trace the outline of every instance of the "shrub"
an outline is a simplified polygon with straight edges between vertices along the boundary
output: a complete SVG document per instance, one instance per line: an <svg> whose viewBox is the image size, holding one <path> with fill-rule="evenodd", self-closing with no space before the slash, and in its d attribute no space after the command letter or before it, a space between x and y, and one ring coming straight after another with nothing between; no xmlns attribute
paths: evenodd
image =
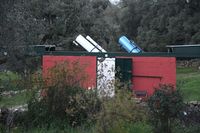
<svg viewBox="0 0 200 133"><path fill-rule="evenodd" d="M56 120L60 123L66 124L67 121L71 126L75 126L80 125L83 123L88 122L88 120L94 120L91 118L94 118L96 113L100 110L101 103L97 96L96 90L87 90L81 87L80 87L86 78L87 76L84 75L84 69L79 66L81 65L77 62L63 62L65 63L58 64L54 67L50 69L48 75L47 74L48 79L46 79L42 86L41 93L42 96L39 99L37 95L38 93L36 90L33 96L28 105L29 114L28 112L29 119L33 120L32 123L36 125L43 124L45 123L50 124Z"/></svg>
<svg viewBox="0 0 200 133"><path fill-rule="evenodd" d="M115 92L115 96L111 98L107 98L103 99L102 109L100 113L98 114L97 129L99 133L124 133L128 132L130 125L128 124L134 124L134 123L142 121L142 122L146 120L145 107L140 105L136 103L133 96L132 97L132 92L130 92L130 90L123 88L124 89L119 89Z"/></svg>
<svg viewBox="0 0 200 133"><path fill-rule="evenodd" d="M154 127L154 131L157 133L171 133L171 127L170 123L172 123L175 118L179 115L183 107L183 102L182 97L180 94L179 90L175 90L175 89L173 86L169 85L160 85L160 87L155 89L155 93L149 98L148 102L148 106L150 110L151 116L151 121Z"/></svg>
<svg viewBox="0 0 200 133"><path fill-rule="evenodd" d="M177 121L176 123L175 121L172 131L175 133L199 133L200 131L200 124L199 123L197 124L193 124L186 126L179 121Z"/></svg>

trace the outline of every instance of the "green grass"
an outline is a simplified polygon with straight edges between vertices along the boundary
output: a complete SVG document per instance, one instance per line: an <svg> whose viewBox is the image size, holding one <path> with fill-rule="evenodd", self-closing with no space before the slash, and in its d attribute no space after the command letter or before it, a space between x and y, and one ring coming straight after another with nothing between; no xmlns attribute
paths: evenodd
<svg viewBox="0 0 200 133"><path fill-rule="evenodd" d="M22 82L21 81L21 77L18 73L10 72L12 71L8 71L4 72L0 72L0 86L1 92L8 91L16 91L24 89L23 86ZM23 104L27 103L28 99L29 99L26 92L23 92L16 94L12 96L1 96L0 103L0 107L11 107L19 105L23 105Z"/></svg>
<svg viewBox="0 0 200 133"><path fill-rule="evenodd" d="M15 133L48 133L96 133L100 132L95 127L84 128L86 127L79 127L73 128L66 126L62 128L54 125L47 128L45 127L34 127L27 129L26 129L19 127L12 128L12 132ZM113 129L107 132L111 133L153 133L152 127L146 123L138 122L136 123L131 123L124 125L124 127L117 128L115 127L117 129Z"/></svg>
<svg viewBox="0 0 200 133"><path fill-rule="evenodd" d="M177 81L178 89L179 87L183 95L184 101L200 101L200 70L199 70L192 68L177 68Z"/></svg>
<svg viewBox="0 0 200 133"><path fill-rule="evenodd" d="M198 71L196 68L177 68L177 74L183 74L194 73Z"/></svg>
<svg viewBox="0 0 200 133"><path fill-rule="evenodd" d="M0 87L2 90L0 91L5 91L16 90L20 90L20 86L19 86L21 82L20 83L21 78L19 74L9 71L5 72L0 72Z"/></svg>
<svg viewBox="0 0 200 133"><path fill-rule="evenodd" d="M0 72L0 80L15 80L20 78L20 76L16 73L9 71L5 72Z"/></svg>
<svg viewBox="0 0 200 133"><path fill-rule="evenodd" d="M27 92L22 92L24 93L19 93L15 95L10 97L6 96L2 96L1 100L0 101L0 107L13 107L14 106L26 104L29 98L26 93Z"/></svg>
<svg viewBox="0 0 200 133"><path fill-rule="evenodd" d="M130 125L129 129L127 133L153 133L152 127L147 123L143 122L139 122L135 123L131 125Z"/></svg>
<svg viewBox="0 0 200 133"><path fill-rule="evenodd" d="M74 128L66 126L62 128L59 127L54 125L55 126L51 126L47 128L48 127L34 127L27 129L22 128L24 127L18 127L12 128L12 132L15 133L97 133L94 130L96 129L90 128L78 127Z"/></svg>

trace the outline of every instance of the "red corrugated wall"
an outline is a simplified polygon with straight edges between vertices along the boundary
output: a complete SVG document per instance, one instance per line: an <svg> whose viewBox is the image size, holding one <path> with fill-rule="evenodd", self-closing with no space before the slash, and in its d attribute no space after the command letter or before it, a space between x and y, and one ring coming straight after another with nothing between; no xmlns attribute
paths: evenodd
<svg viewBox="0 0 200 133"><path fill-rule="evenodd" d="M154 91L154 88L159 86L159 84L171 84L175 86L176 84L176 59L173 57L133 57L132 70L132 78L133 90L146 91L148 95L152 95Z"/></svg>
<svg viewBox="0 0 200 133"><path fill-rule="evenodd" d="M82 66L83 70L83 72L84 70L87 77L87 80L85 80L83 85L82 86L82 87L87 88L92 88L96 87L96 57L94 56L64 56L46 55L44 56L43 57L42 65L43 67L43 77L47 77L49 69L54 67L57 63L61 63L66 61L70 63L71 62L79 62L79 66ZM79 76L78 74L77 77Z"/></svg>
<svg viewBox="0 0 200 133"><path fill-rule="evenodd" d="M176 84L176 59L173 57L118 57L121 58L132 58L133 63L132 64L132 78L133 90L140 91L146 91L148 95L152 95L154 91L154 88L159 86L159 84L171 84L175 86ZM43 76L47 75L48 69L51 68L57 63L65 61L71 61L71 62L75 61L79 61L79 63L83 65L87 64L87 66L85 69L85 71L88 76L88 80L84 83L83 87L87 88L90 87L96 87L97 66L96 60L96 56L64 56L46 55L44 56L43 57Z"/></svg>

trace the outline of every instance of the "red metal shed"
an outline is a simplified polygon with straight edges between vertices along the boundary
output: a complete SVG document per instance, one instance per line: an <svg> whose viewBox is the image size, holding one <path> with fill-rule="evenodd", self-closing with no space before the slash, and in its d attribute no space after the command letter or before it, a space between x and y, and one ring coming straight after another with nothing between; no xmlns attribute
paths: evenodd
<svg viewBox="0 0 200 133"><path fill-rule="evenodd" d="M130 70L126 70L129 71L124 73L126 74L130 74L130 79L132 83L132 90L137 91L145 91L148 95L152 95L154 91L154 88L159 86L159 84L171 84L175 86L176 84L176 58L174 57L141 57L125 56L121 55L123 56L116 56L116 60L119 58L123 60L128 58L131 65L130 66ZM88 76L87 80L83 85L83 87L88 88L96 88L97 86L97 60L98 56L96 55L85 56L81 55L76 56L66 55L44 55L43 58L43 76L48 75L48 70L53 67L57 63L68 61L70 62L77 61L82 65L85 66L83 70ZM121 61L125 64L123 64L124 68L128 68L126 62ZM117 67L117 60L115 63Z"/></svg>
<svg viewBox="0 0 200 133"><path fill-rule="evenodd" d="M49 55L45 55L44 54L42 63L43 69L43 75L44 77L48 77L48 73L50 68L53 68L56 64L61 63L67 61L69 64L75 62L79 62L79 65L85 73L87 77L87 78L82 85L82 87L90 89L91 88L95 88L96 86L96 56L61 56ZM81 75L76 75L77 77Z"/></svg>
<svg viewBox="0 0 200 133"><path fill-rule="evenodd" d="M133 64L132 71L132 78L133 90L140 91L147 91L148 96L149 95L152 95L154 91L154 88L159 86L159 84L170 84L175 86L176 84L176 58L172 57L132 57L133 61L132 66Z"/></svg>

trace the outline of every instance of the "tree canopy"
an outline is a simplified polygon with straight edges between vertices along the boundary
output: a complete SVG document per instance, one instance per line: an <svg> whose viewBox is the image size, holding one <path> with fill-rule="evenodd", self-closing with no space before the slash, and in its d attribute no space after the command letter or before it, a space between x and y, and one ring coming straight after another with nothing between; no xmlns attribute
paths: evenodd
<svg viewBox="0 0 200 133"><path fill-rule="evenodd" d="M63 47L66 50L73 51L77 49L72 43L78 34L89 35L103 47L108 51L119 51L117 42L120 35L125 35L134 41L146 51L165 51L165 46L171 44L195 44L200 43L200 0L123 0L117 5L112 5L109 0L20 0L16 1L12 0L0 0L0 47L7 50L9 56L8 63L11 68L21 70L31 62L25 60L24 51L23 47L31 45L37 45L52 44Z"/></svg>
<svg viewBox="0 0 200 133"><path fill-rule="evenodd" d="M191 44L200 43L200 0L124 0L121 4L123 10L123 13L120 24L121 26L121 30L126 33L131 37L135 39L135 41L147 51L164 51L166 45L173 44Z"/></svg>

